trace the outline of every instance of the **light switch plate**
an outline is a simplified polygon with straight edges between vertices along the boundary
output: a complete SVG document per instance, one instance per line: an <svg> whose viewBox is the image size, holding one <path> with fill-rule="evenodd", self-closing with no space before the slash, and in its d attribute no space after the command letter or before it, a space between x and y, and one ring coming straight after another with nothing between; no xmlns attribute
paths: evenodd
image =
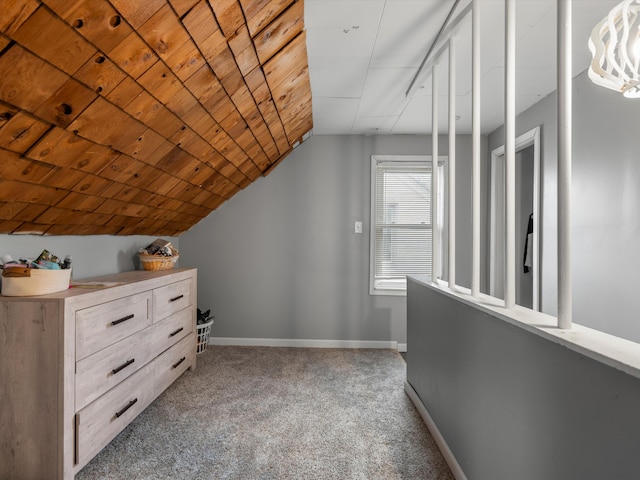
<svg viewBox="0 0 640 480"><path fill-rule="evenodd" d="M361 234L362 232L362 221L356 221L355 224L355 233L357 234Z"/></svg>

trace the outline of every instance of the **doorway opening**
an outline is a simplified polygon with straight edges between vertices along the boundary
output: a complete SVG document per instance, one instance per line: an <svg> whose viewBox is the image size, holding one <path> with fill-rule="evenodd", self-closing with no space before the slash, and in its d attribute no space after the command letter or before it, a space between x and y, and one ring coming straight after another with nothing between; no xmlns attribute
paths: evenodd
<svg viewBox="0 0 640 480"><path fill-rule="evenodd" d="M540 165L540 127L538 126L516 138L516 171L516 230L516 304L540 312ZM490 211L489 294L498 298L504 298L505 257L505 162L504 145L492 151L491 158Z"/></svg>

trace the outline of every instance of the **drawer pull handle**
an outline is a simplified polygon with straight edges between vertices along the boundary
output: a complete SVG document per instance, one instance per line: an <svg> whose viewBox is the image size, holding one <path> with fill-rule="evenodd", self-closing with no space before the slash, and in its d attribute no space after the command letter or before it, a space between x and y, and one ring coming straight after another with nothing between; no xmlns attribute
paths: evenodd
<svg viewBox="0 0 640 480"><path fill-rule="evenodd" d="M182 327L178 329L170 334L169 337L172 337L176 335L183 330L184 330L184 327Z"/></svg>
<svg viewBox="0 0 640 480"><path fill-rule="evenodd" d="M129 403L119 411L115 413L116 418L118 418L124 414L124 413L136 403L137 403L138 399L136 398L132 400Z"/></svg>
<svg viewBox="0 0 640 480"><path fill-rule="evenodd" d="M185 296L183 295L183 294L170 299L169 302L173 302L181 299Z"/></svg>
<svg viewBox="0 0 640 480"><path fill-rule="evenodd" d="M121 323L133 318L134 318L134 314L130 314L122 318L111 322L112 326L114 326Z"/></svg>
<svg viewBox="0 0 640 480"><path fill-rule="evenodd" d="M112 374L116 374L133 363L134 363L135 359L130 359L132 360L129 360L120 366L112 370Z"/></svg>
<svg viewBox="0 0 640 480"><path fill-rule="evenodd" d="M186 357L182 357L178 362L173 365L172 364L172 369L174 369L176 368L182 363L186 360Z"/></svg>

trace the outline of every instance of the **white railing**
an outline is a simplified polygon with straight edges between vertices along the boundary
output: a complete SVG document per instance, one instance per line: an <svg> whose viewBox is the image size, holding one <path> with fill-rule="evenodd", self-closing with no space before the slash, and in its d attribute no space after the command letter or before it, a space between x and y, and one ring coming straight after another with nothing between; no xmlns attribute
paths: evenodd
<svg viewBox="0 0 640 480"><path fill-rule="evenodd" d="M477 299L480 294L480 225L481 221L480 144L480 35L479 0L474 0L453 20L445 38L435 40L439 47L434 58L426 57L422 65L431 70L432 86L432 157L436 163L438 156L438 84L437 79L438 59L448 48L449 58L449 116L448 227L448 283L450 289L455 290L456 249L455 160L455 73L456 50L455 45L455 26L472 11L472 150L473 154L472 187L472 254L471 295ZM571 227L570 208L571 186L571 136L572 122L571 115L572 99L571 92L572 70L571 39L571 14L572 0L557 0L558 137L558 328L567 329L572 327L571 288ZM515 95L516 91L516 0L505 0L505 109L504 113L505 137L505 189L506 193L504 305L507 310L513 310L516 303L516 197L515 193L516 115ZM434 253L431 276L433 282L437 282L439 268L437 259L440 246L434 234L432 249ZM432 175L432 224L436 225L438 208L435 197L438 188L436 175ZM434 163L434 173L438 169Z"/></svg>
<svg viewBox="0 0 640 480"><path fill-rule="evenodd" d="M572 118L571 114L572 104L572 52L571 37L572 31L571 12L572 0L558 0L558 12L557 16L558 42L557 66L558 74L558 178L557 182L558 208L557 224L558 228L558 327L562 329L569 329L572 325L572 288L571 265L571 208Z"/></svg>
<svg viewBox="0 0 640 480"><path fill-rule="evenodd" d="M456 173L456 130L455 126L456 118L456 59L455 36L452 36L449 40L449 64L448 113L449 117L448 126L448 137L449 141L448 152L448 273L449 287L453 289L456 283L456 221L455 217L456 211L456 205L455 201L456 191L455 187Z"/></svg>
<svg viewBox="0 0 640 480"><path fill-rule="evenodd" d="M431 67L432 77L432 164L431 189L432 193L431 210L431 225L433 226L432 243L432 263L431 278L435 280L438 278L438 273L440 270L440 254L439 235L434 234L438 227L437 217L439 209L438 194L438 183L437 179L439 151L438 139L439 135L438 116L438 64L436 63Z"/></svg>
<svg viewBox="0 0 640 480"><path fill-rule="evenodd" d="M481 75L480 48L481 44L480 37L480 17L477 2L473 2L472 19L472 261L471 294L475 299L479 299L480 291L481 219L481 144L480 87Z"/></svg>

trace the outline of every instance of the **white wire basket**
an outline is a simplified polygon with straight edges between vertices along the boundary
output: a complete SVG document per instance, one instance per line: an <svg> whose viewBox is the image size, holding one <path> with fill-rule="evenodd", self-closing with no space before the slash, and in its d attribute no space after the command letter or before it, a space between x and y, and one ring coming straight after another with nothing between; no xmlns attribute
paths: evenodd
<svg viewBox="0 0 640 480"><path fill-rule="evenodd" d="M198 354L202 353L206 350L210 334L211 328L214 322L212 317L208 322L201 324L197 325L197 346L196 353Z"/></svg>

